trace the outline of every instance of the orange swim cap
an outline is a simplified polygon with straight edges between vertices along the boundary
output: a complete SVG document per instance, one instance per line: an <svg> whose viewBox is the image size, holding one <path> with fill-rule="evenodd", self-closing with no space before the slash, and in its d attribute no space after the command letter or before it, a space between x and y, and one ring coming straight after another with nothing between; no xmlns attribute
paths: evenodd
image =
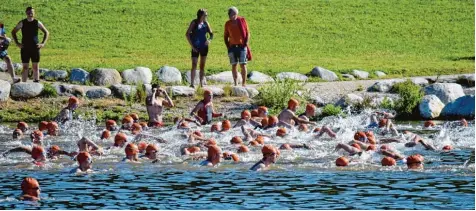
<svg viewBox="0 0 476 211"><path fill-rule="evenodd" d="M200 137L204 137L203 133L201 133L201 132L197 130L193 132L194 135L195 133L195 135Z"/></svg>
<svg viewBox="0 0 476 211"><path fill-rule="evenodd" d="M244 119L252 117L251 116L251 114L249 110L245 110L241 112L241 119Z"/></svg>
<svg viewBox="0 0 476 211"><path fill-rule="evenodd" d="M44 150L43 147L35 145L35 146L32 147L31 156L32 158L36 160L36 159L40 158L40 156L44 154Z"/></svg>
<svg viewBox="0 0 476 211"><path fill-rule="evenodd" d="M243 142L241 138L242 137L236 136L235 136L231 139L230 143L233 144L242 144Z"/></svg>
<svg viewBox="0 0 476 211"><path fill-rule="evenodd" d="M43 133L41 131L37 130L36 130L31 134L31 138L33 139L40 140L43 138Z"/></svg>
<svg viewBox="0 0 476 211"><path fill-rule="evenodd" d="M369 143L373 145L376 144L375 137L373 136L368 136L367 139Z"/></svg>
<svg viewBox="0 0 476 211"><path fill-rule="evenodd" d="M275 147L271 145L267 145L263 146L263 147L261 151L263 155L264 156L272 154L277 154L277 151Z"/></svg>
<svg viewBox="0 0 476 211"><path fill-rule="evenodd" d="M57 123L53 121L52 121L50 122L49 122L47 126L48 130L48 135L57 135L56 132L57 134L57 130L59 130L59 127Z"/></svg>
<svg viewBox="0 0 476 211"><path fill-rule="evenodd" d="M211 128L211 132L219 131L220 129L218 123L213 123L215 124L212 124Z"/></svg>
<svg viewBox="0 0 476 211"><path fill-rule="evenodd" d="M141 152L145 151L148 145L145 141L140 141L137 145L139 152Z"/></svg>
<svg viewBox="0 0 476 211"><path fill-rule="evenodd" d="M390 157L384 157L381 161L381 165L384 166L392 166L396 165L396 162L394 158Z"/></svg>
<svg viewBox="0 0 476 211"><path fill-rule="evenodd" d="M299 106L299 102L296 100L291 98L288 102L288 109L291 109Z"/></svg>
<svg viewBox="0 0 476 211"><path fill-rule="evenodd" d="M360 150L361 150L361 148L359 144L355 143L354 142L351 146Z"/></svg>
<svg viewBox="0 0 476 211"><path fill-rule="evenodd" d="M132 126L132 134L136 135L140 133L142 131L142 127L141 125L137 123L133 123Z"/></svg>
<svg viewBox="0 0 476 211"><path fill-rule="evenodd" d="M82 163L86 161L89 163L91 163L92 159L90 154L88 152L82 151L81 153L80 151L76 157L76 159L78 163Z"/></svg>
<svg viewBox="0 0 476 211"><path fill-rule="evenodd" d="M17 125L17 128L21 130L23 131L21 132L26 132L28 129L29 128L27 123L23 122L19 122Z"/></svg>
<svg viewBox="0 0 476 211"><path fill-rule="evenodd" d="M381 119L379 122L379 127L381 128L386 126L388 121L387 119Z"/></svg>
<svg viewBox="0 0 476 211"><path fill-rule="evenodd" d="M259 135L258 135L255 140L258 144L264 145L264 141L265 141L263 136Z"/></svg>
<svg viewBox="0 0 476 211"><path fill-rule="evenodd" d="M127 143L127 137L124 133L118 132L120 133L117 133L114 139L114 146L122 146L126 141Z"/></svg>
<svg viewBox="0 0 476 211"><path fill-rule="evenodd" d="M266 116L268 112L268 108L264 106L259 106L258 109L258 115L261 117L266 117Z"/></svg>
<svg viewBox="0 0 476 211"><path fill-rule="evenodd" d="M269 116L268 119L268 125L272 126L278 123L279 120L278 119L276 116Z"/></svg>
<svg viewBox="0 0 476 211"><path fill-rule="evenodd" d="M141 122L139 123L142 128L142 130L146 130L144 129L148 128L148 124L145 122Z"/></svg>
<svg viewBox="0 0 476 211"><path fill-rule="evenodd" d="M127 116L124 117L122 121L122 124L128 124L128 123L132 124L134 120L133 119L132 117L127 115Z"/></svg>
<svg viewBox="0 0 476 211"><path fill-rule="evenodd" d="M381 145L380 149L381 151L388 150L391 148L389 146L384 144L385 145Z"/></svg>
<svg viewBox="0 0 476 211"><path fill-rule="evenodd" d="M253 146L259 146L259 143L258 142L254 140L254 141L249 142L250 145Z"/></svg>
<svg viewBox="0 0 476 211"><path fill-rule="evenodd" d="M226 120L222 121L222 131L226 131L230 129L231 129L231 122L229 120Z"/></svg>
<svg viewBox="0 0 476 211"><path fill-rule="evenodd" d="M73 96L71 96L68 100L68 104L70 105L79 104L79 99Z"/></svg>
<svg viewBox="0 0 476 211"><path fill-rule="evenodd" d="M239 158L238 155L230 152L224 152L222 156L223 156L224 159L229 160L227 159L231 159L235 162L239 162Z"/></svg>
<svg viewBox="0 0 476 211"><path fill-rule="evenodd" d="M249 148L247 146L243 145L241 145L238 149L238 151L236 152L241 153L245 153L249 152Z"/></svg>
<svg viewBox="0 0 476 211"><path fill-rule="evenodd" d="M109 139L111 135L110 131L108 130L104 130L101 135L101 139Z"/></svg>
<svg viewBox="0 0 476 211"><path fill-rule="evenodd" d="M262 127L266 127L268 124L268 118L267 117L263 117L261 120L261 123Z"/></svg>
<svg viewBox="0 0 476 211"><path fill-rule="evenodd" d="M366 137L367 138L366 134L362 131L359 131L355 133L354 136L354 140L363 141L365 141Z"/></svg>
<svg viewBox="0 0 476 211"><path fill-rule="evenodd" d="M251 109L251 117L258 117L259 116L258 111L257 109L253 109L252 111Z"/></svg>
<svg viewBox="0 0 476 211"><path fill-rule="evenodd" d="M130 118L131 116L134 121L138 121L139 120L139 116L135 113L133 113L129 114Z"/></svg>
<svg viewBox="0 0 476 211"><path fill-rule="evenodd" d="M277 136L284 137L285 136L287 131L286 130L285 128L279 128L276 133Z"/></svg>
<svg viewBox="0 0 476 211"><path fill-rule="evenodd" d="M453 149L454 148L450 145L445 145L442 149L442 150L449 151Z"/></svg>
<svg viewBox="0 0 476 211"><path fill-rule="evenodd" d="M341 166L343 167L348 165L349 163L348 159L345 157L341 157L337 158L335 162L336 166Z"/></svg>
<svg viewBox="0 0 476 211"><path fill-rule="evenodd" d="M217 144L215 140L212 138L210 138L210 140L209 138L205 144L205 146L212 146Z"/></svg>
<svg viewBox="0 0 476 211"><path fill-rule="evenodd" d="M320 132L321 128L317 127L316 127L313 132Z"/></svg>
<svg viewBox="0 0 476 211"><path fill-rule="evenodd" d="M315 111L316 110L316 106L314 104L308 103L306 106L306 111Z"/></svg>
<svg viewBox="0 0 476 211"><path fill-rule="evenodd" d="M188 149L186 150L190 153L194 153L202 151L201 150L199 147L195 146L193 147L186 148Z"/></svg>
<svg viewBox="0 0 476 211"><path fill-rule="evenodd" d="M125 152L126 156L132 156L137 154L139 150L137 146L138 145L132 144L134 143L131 143L127 144L125 148Z"/></svg>
<svg viewBox="0 0 476 211"><path fill-rule="evenodd" d="M114 130L114 128L112 127L117 126L116 122L113 120L107 120L106 123L106 129L110 131Z"/></svg>
<svg viewBox="0 0 476 211"><path fill-rule="evenodd" d="M204 89L204 96L211 95L214 93L212 91L208 89Z"/></svg>
<svg viewBox="0 0 476 211"><path fill-rule="evenodd" d="M40 131L44 131L48 129L48 122L46 121L41 121L38 126Z"/></svg>
<svg viewBox="0 0 476 211"><path fill-rule="evenodd" d="M282 144L279 149L284 150L292 150L292 149L290 145L286 143L287 144Z"/></svg>
<svg viewBox="0 0 476 211"><path fill-rule="evenodd" d="M31 189L36 189L40 187L38 182L35 178L29 177L25 177L27 178L24 178L21 184L21 188L23 192L27 192Z"/></svg>
<svg viewBox="0 0 476 211"><path fill-rule="evenodd" d="M412 155L408 157L407 157L406 161L407 159L407 165L412 164L421 164L424 160L423 156L422 156L419 154L414 154L416 155Z"/></svg>
<svg viewBox="0 0 476 211"><path fill-rule="evenodd" d="M424 126L426 128L430 127L434 127L435 125L435 123L433 121L429 120L427 121L425 121Z"/></svg>
<svg viewBox="0 0 476 211"><path fill-rule="evenodd" d="M238 155L233 153L231 156L234 162L239 162L239 156Z"/></svg>
<svg viewBox="0 0 476 211"><path fill-rule="evenodd" d="M49 152L52 154L56 154L59 150L60 152L60 147L56 145L54 145L50 147Z"/></svg>
<svg viewBox="0 0 476 211"><path fill-rule="evenodd" d="M302 131L303 132L307 132L309 130L307 125L305 124L300 124L298 128L298 130Z"/></svg>
<svg viewBox="0 0 476 211"><path fill-rule="evenodd" d="M159 147L157 145L153 144L149 144L148 146L147 144L146 150L145 148L146 154L154 153L159 151Z"/></svg>
<svg viewBox="0 0 476 211"><path fill-rule="evenodd" d="M370 144L367 148L366 151L375 151L376 150L376 146L374 144Z"/></svg>

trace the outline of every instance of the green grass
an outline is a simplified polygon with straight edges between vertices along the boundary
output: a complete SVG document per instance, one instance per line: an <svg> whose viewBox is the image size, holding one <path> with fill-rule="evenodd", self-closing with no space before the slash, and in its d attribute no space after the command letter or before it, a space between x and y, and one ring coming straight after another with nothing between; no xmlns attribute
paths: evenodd
<svg viewBox="0 0 476 211"><path fill-rule="evenodd" d="M42 51L42 66L52 69L70 69L74 67L81 67L88 70L98 67L112 67L120 71L138 66L147 66L154 71L164 65L174 66L183 71L190 69L190 49L184 35L187 28L199 8L207 8L209 12L209 21L215 33L215 38L211 44L206 68L208 74L230 69L223 39L224 24L227 20L227 8L233 5L238 7L241 15L246 17L250 26L251 38L250 44L254 54L254 61L249 63L249 70L256 70L271 74L284 71L307 73L315 66L321 66L337 72L347 72L353 69L360 69L368 71L381 70L393 76L431 75L474 72L474 0L444 1L424 0L420 1L402 0L373 1L369 0L304 0L282 1L246 0L237 2L226 0L194 1L184 0L94 0L68 1L51 0L47 1L3 0L0 15L6 25L9 37L12 29L17 22L24 18L24 8L31 4L36 8L37 18L44 23L51 33L51 39ZM19 49L12 45L9 50L14 62L20 62Z"/></svg>

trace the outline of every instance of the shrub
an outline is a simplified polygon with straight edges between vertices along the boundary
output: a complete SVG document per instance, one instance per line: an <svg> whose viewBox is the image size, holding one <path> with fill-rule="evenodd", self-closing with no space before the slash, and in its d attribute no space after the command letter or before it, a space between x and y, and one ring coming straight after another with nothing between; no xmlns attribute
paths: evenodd
<svg viewBox="0 0 476 211"><path fill-rule="evenodd" d="M55 88L50 84L48 83L43 83L44 88L41 94L41 96L50 98L51 97L57 97L58 95Z"/></svg>
<svg viewBox="0 0 476 211"><path fill-rule="evenodd" d="M392 100L391 100L387 97L385 97L380 104L380 107L385 109L394 110L395 108L395 106Z"/></svg>
<svg viewBox="0 0 476 211"><path fill-rule="evenodd" d="M147 92L145 87L142 83L138 83L136 86L136 102L141 103L139 104L144 104L147 96Z"/></svg>
<svg viewBox="0 0 476 211"><path fill-rule="evenodd" d="M392 86L392 91L398 94L399 94L400 98L396 101L395 105L395 109L399 115L411 115L420 102L424 95L423 91L422 91L421 87L415 84L409 80L406 81L394 84L393 88Z"/></svg>
<svg viewBox="0 0 476 211"><path fill-rule="evenodd" d="M263 105L269 108L273 108L280 109L287 107L287 103L291 97L301 102L305 101L308 94L303 90L304 84L293 80L282 80L276 82L265 84L259 87L259 95L256 97L258 105Z"/></svg>
<svg viewBox="0 0 476 211"><path fill-rule="evenodd" d="M224 96L227 97L231 96L232 94L232 86L230 84L226 84L223 88L224 92Z"/></svg>
<svg viewBox="0 0 476 211"><path fill-rule="evenodd" d="M328 116L333 116L340 115L342 112L341 108L338 106L336 106L332 104L327 104L323 109L322 111L322 115L323 117Z"/></svg>

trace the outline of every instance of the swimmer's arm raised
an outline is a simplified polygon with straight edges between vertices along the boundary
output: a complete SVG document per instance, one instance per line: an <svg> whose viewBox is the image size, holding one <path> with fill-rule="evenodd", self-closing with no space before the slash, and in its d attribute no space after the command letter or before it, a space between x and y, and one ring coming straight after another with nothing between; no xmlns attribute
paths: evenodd
<svg viewBox="0 0 476 211"><path fill-rule="evenodd" d="M174 104L172 100L169 96L165 90L161 89L162 91L162 93L164 93L166 101L165 104L163 101L163 105L167 106L168 107L174 107Z"/></svg>
<svg viewBox="0 0 476 211"><path fill-rule="evenodd" d="M2 154L5 158L8 154L12 153L19 152L24 152L30 154L32 153L30 152L32 152L30 148L26 147L18 147L7 151Z"/></svg>

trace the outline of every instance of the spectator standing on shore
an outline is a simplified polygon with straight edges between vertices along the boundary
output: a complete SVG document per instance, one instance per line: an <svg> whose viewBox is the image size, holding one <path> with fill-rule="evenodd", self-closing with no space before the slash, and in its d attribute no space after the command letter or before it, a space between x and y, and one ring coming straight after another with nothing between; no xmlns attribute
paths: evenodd
<svg viewBox="0 0 476 211"><path fill-rule="evenodd" d="M210 43L213 38L213 33L210 25L207 20L208 14L206 9L199 9L197 12L197 19L192 20L188 28L186 33L186 37L192 49L191 52L192 61L191 78L191 87L194 87L195 75L196 67L197 69L198 58L200 55L200 69L199 76L200 82L199 86L203 87L204 70L208 52L208 47ZM206 34L209 33L209 39L207 39Z"/></svg>
<svg viewBox="0 0 476 211"><path fill-rule="evenodd" d="M228 50L228 54L232 68L232 72L234 81L234 85L237 86L237 65L239 62L241 70L242 86L245 87L246 85L247 71L247 66L246 68L247 61L251 61L251 52L249 46L250 34L248 26L246 20L242 17L238 17L238 9L235 7L230 7L228 11L229 20L225 23L224 36L224 41L226 46Z"/></svg>
<svg viewBox="0 0 476 211"><path fill-rule="evenodd" d="M32 61L33 73L33 82L39 82L39 73L40 51L41 48L44 47L49 37L49 32L45 27L39 20L35 19L35 11L33 7L27 7L25 13L26 11L27 18L20 21L16 26L12 32L12 36L16 44L21 50L21 57L23 68L22 77L22 81L26 82L28 78L29 68L29 64L30 60ZM38 37L38 28L42 31L44 35L42 42L40 44ZM22 39L20 44L17 38L17 33L20 29L22 34Z"/></svg>
<svg viewBox="0 0 476 211"><path fill-rule="evenodd" d="M0 59L5 61L7 69L9 73L12 78L13 83L16 83L20 81L21 80L15 77L15 71L14 73L12 61L9 55L8 54L7 50L9 46L11 39L6 36L6 32L5 29L4 24L0 22Z"/></svg>

